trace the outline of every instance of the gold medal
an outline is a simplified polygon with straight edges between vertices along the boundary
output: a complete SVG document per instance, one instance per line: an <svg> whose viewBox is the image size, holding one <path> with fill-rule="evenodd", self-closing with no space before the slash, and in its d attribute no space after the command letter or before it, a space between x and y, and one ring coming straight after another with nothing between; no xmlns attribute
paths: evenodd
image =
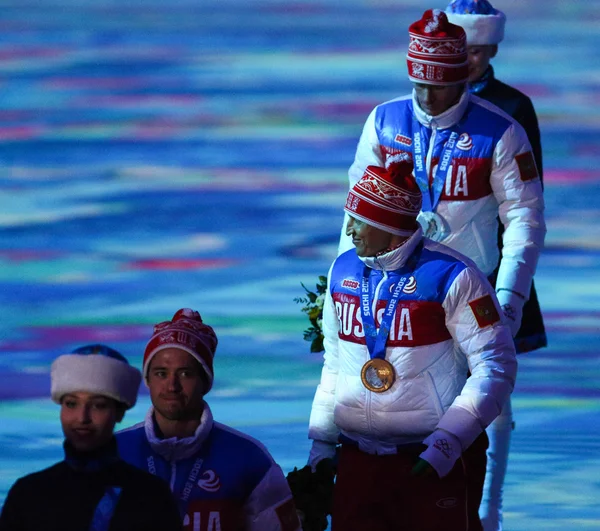
<svg viewBox="0 0 600 531"><path fill-rule="evenodd" d="M395 372L391 363L384 359L378 358L374 358L365 363L361 371L361 379L364 386L372 392L381 393L386 391L391 388L395 380Z"/></svg>

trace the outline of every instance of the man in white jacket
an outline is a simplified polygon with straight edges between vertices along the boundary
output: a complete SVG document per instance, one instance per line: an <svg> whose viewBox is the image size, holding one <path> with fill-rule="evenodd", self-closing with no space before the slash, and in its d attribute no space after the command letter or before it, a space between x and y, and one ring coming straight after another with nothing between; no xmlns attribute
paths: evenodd
<svg viewBox="0 0 600 531"><path fill-rule="evenodd" d="M346 233L356 248L340 255L330 268L323 312L324 366L311 411L309 437L314 440L308 463L315 468L321 460L334 457L337 443L341 442L332 514L332 531L440 531L481 531L481 524L477 515L485 473L486 427L499 414L514 385L517 363L511 333L500 317L500 309L494 290L472 261L449 248L424 238L416 219L421 207L421 193L412 176L412 163L407 156L404 161L391 164L389 170L371 165L349 192L345 208L348 218Z"/></svg>
<svg viewBox="0 0 600 531"><path fill-rule="evenodd" d="M530 143L522 126L496 106L470 93L467 89L468 70L466 37L463 28L448 22L446 14L439 10L429 10L410 26L407 59L409 78L415 86L411 94L378 105L370 114L365 124L349 174L350 188L360 179L368 165L386 166L398 158L408 155L413 161L415 178L423 195L423 204L419 219L426 236L459 251L474 261L487 277L499 266L495 289L506 320L514 336L520 328L523 306L527 300L546 232L542 188ZM352 247L351 240L344 234L346 218L340 242L340 253ZM497 239L499 218L504 227L502 253L500 257Z"/></svg>

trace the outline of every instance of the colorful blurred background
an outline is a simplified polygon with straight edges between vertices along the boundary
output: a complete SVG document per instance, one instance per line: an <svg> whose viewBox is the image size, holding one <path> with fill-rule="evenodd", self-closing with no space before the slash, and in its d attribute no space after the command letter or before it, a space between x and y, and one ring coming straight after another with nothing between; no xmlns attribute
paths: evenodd
<svg viewBox="0 0 600 531"><path fill-rule="evenodd" d="M305 463L308 451L307 422L322 360L301 337L308 322L294 298L303 296L302 282L311 288L335 258L347 185L347 173L365 118L374 105L410 91L404 62L408 25L430 7L446 7L414 0L170 0L1 0L0 21L0 505L13 482L22 475L50 465L62 456L58 408L49 399L49 366L55 357L85 343L103 342L119 349L137 366L154 323L170 318L179 307L196 308L219 335L215 387L209 396L216 418L262 439L286 472ZM531 95L540 119L544 156L548 235L536 280L550 341L549 348L520 357L519 381L514 396L516 426L506 487L505 528L514 531L600 529L600 205L600 36L600 1L495 0L508 17L506 38L494 63L498 77ZM150 402L144 388L138 405L125 417L124 426L140 421Z"/></svg>

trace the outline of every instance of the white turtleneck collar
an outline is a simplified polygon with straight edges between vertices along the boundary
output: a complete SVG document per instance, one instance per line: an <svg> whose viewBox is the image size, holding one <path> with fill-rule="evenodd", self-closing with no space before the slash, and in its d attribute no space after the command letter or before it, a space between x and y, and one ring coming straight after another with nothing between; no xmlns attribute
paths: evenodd
<svg viewBox="0 0 600 531"><path fill-rule="evenodd" d="M374 257L359 257L360 260L367 266L373 269L385 271L393 271L403 267L423 237L421 227L419 227L412 236L399 247L382 255Z"/></svg>
<svg viewBox="0 0 600 531"><path fill-rule="evenodd" d="M413 89L412 95L413 107L415 116L420 123L426 127L440 129L446 129L454 126L463 117L470 100L470 93L465 89L458 102L454 105L442 113L436 116L431 116L424 112L419 105L416 95L416 91Z"/></svg>
<svg viewBox="0 0 600 531"><path fill-rule="evenodd" d="M208 404L204 401L204 406L199 425L195 432L192 436L185 438L178 438L174 437L166 439L161 439L157 436L154 423L154 407L150 408L145 418L145 433L152 449L168 461L172 462L188 458L197 453L208 436L213 426L213 416Z"/></svg>

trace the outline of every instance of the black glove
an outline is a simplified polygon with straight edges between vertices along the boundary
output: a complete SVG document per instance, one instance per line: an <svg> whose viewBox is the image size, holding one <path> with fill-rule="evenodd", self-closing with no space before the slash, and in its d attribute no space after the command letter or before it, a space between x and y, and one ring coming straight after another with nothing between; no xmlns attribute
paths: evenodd
<svg viewBox="0 0 600 531"><path fill-rule="evenodd" d="M324 459L317 464L314 474L308 465L299 470L296 468L286 476L302 523L303 531L326 531L328 524L327 515L331 514L335 473L335 468L331 459Z"/></svg>

